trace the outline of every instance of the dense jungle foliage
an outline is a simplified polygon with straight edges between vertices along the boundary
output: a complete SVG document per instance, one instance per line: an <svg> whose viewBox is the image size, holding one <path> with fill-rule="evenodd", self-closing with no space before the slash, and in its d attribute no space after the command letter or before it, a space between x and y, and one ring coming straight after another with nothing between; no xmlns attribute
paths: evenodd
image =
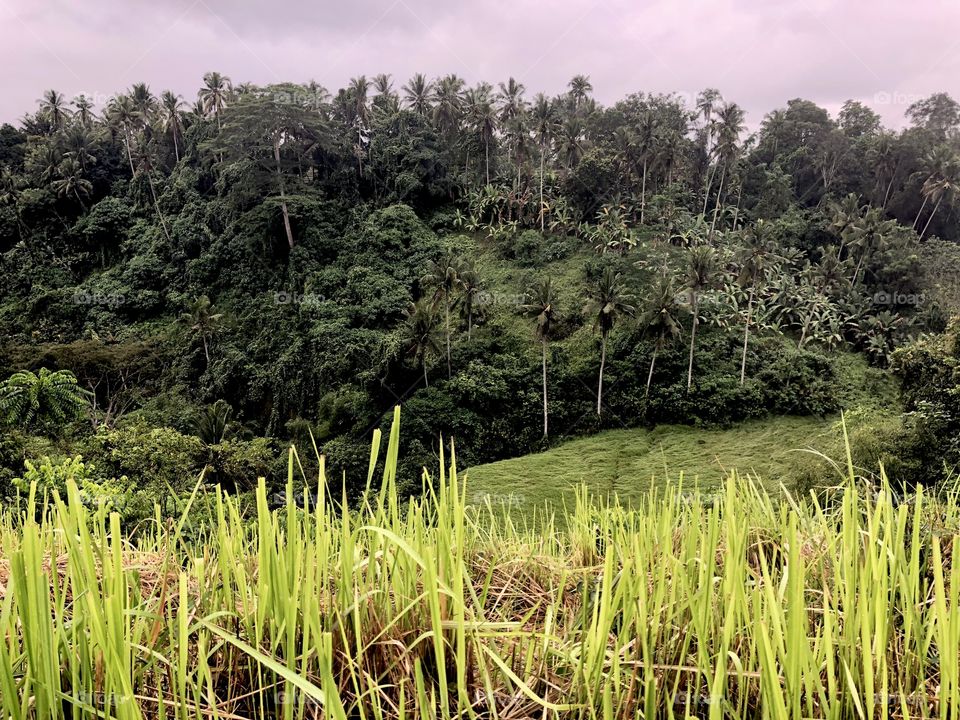
<svg viewBox="0 0 960 720"><path fill-rule="evenodd" d="M322 449L333 477L344 471L354 494L365 481L371 430L387 425L394 405L404 404L403 481L419 488L417 466L436 465L439 435L454 436L462 465L528 453L560 439L608 428L665 422L717 425L778 414L826 415L870 402L891 371L904 379L902 407L883 407L891 421L861 442L896 463L906 481L934 482L951 472L960 455L959 329L949 321L960 309L960 104L942 93L910 105L905 130L886 130L873 110L852 100L835 116L803 98L773 110L749 133L742 108L708 88L691 105L678 96L635 93L606 108L592 99L589 78L576 76L561 97L531 96L518 81L470 86L454 75L430 80L418 74L396 90L390 76L358 77L332 95L315 83L256 87L207 73L194 104L138 83L102 107L49 90L18 126L0 127L0 372L0 408L6 425L0 447L0 496L37 480L122 497L131 516L184 488L201 468L227 488L250 489L260 475L279 488L287 476L283 445Z"/></svg>

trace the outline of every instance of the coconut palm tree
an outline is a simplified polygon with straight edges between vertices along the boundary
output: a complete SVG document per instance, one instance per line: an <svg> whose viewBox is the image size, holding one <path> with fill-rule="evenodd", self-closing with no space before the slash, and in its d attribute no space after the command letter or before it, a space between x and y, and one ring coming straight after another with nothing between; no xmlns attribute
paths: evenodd
<svg viewBox="0 0 960 720"><path fill-rule="evenodd" d="M229 77L222 75L218 72L213 71L206 73L203 77L204 85L197 94L205 115L212 115L217 119L218 130L221 126L221 112L225 108L232 90L231 82Z"/></svg>
<svg viewBox="0 0 960 720"><path fill-rule="evenodd" d="M73 99L72 104L75 108L74 116L77 122L82 126L86 128L90 127L95 119L95 115L93 111L93 101L83 93Z"/></svg>
<svg viewBox="0 0 960 720"><path fill-rule="evenodd" d="M739 152L739 138L744 129L744 111L735 103L728 103L721 109L718 119L717 141L714 149L721 166L721 173L716 202L710 230L711 237L713 236L723 195L724 183L727 172L734 163Z"/></svg>
<svg viewBox="0 0 960 720"><path fill-rule="evenodd" d="M541 232L545 232L544 184L545 162L547 150L557 133L559 125L555 104L540 92L535 98L531 114L533 134L540 150L539 197Z"/></svg>
<svg viewBox="0 0 960 720"><path fill-rule="evenodd" d="M485 174L486 184L490 185L490 145L495 139L498 121L498 116L492 93L492 87L487 83L481 83L475 88L468 90L464 99L468 121L484 147L485 157Z"/></svg>
<svg viewBox="0 0 960 720"><path fill-rule="evenodd" d="M51 188L61 197L75 196L84 212L86 207L81 196L89 196L93 190L93 184L83 176L83 171L79 162L71 157L67 157L61 163L58 170L60 177L51 183Z"/></svg>
<svg viewBox="0 0 960 720"><path fill-rule="evenodd" d="M953 198L960 190L960 164L955 156L942 167L924 183L922 190L925 205L929 200L933 200L935 204L919 235L922 240L944 198Z"/></svg>
<svg viewBox="0 0 960 720"><path fill-rule="evenodd" d="M47 368L42 368L36 373L26 370L15 373L0 385L0 416L8 423L26 428L37 426L46 428L63 424L78 417L86 406L90 393L79 387L75 376L68 370L51 371Z"/></svg>
<svg viewBox="0 0 960 720"><path fill-rule="evenodd" d="M606 359L607 340L612 329L623 316L632 316L635 312L635 307L629 303L634 299L623 284L621 274L614 271L612 267L606 267L592 292L592 296L584 312L594 317L594 327L599 330L601 338L601 359L598 382L597 403L597 416L601 415L602 401L603 379Z"/></svg>
<svg viewBox="0 0 960 720"><path fill-rule="evenodd" d="M671 277L665 273L659 277L646 301L645 306L639 318L639 322L645 333L649 332L655 336L655 340L649 368L645 392L645 397L649 396L657 356L667 345L671 341L681 335L681 326L679 320L680 307L677 299L677 295Z"/></svg>
<svg viewBox="0 0 960 720"><path fill-rule="evenodd" d="M51 89L46 91L39 102L41 115L49 124L52 132L56 132L62 129L65 125L70 116L65 96L55 90Z"/></svg>
<svg viewBox="0 0 960 720"><path fill-rule="evenodd" d="M172 244L172 241L165 218L159 206L158 197L152 173L155 167L155 161L154 152L155 148L153 139L139 143L136 155L137 165L137 174L143 174L147 180L156 213L160 221L163 232L168 242Z"/></svg>
<svg viewBox="0 0 960 720"><path fill-rule="evenodd" d="M126 95L119 95L112 99L107 109L106 116L108 124L115 131L122 133L122 135L130 169L132 175L136 174L134 166L131 145L131 134L139 119L138 113L132 99Z"/></svg>
<svg viewBox="0 0 960 720"><path fill-rule="evenodd" d="M568 95L572 103L575 110L579 110L586 102L593 89L589 76L583 75L576 75L569 81L568 86L569 90Z"/></svg>
<svg viewBox="0 0 960 720"><path fill-rule="evenodd" d="M137 83L132 86L129 94L136 110L141 123L144 128L148 127L157 109L157 99L152 93L148 85L144 83Z"/></svg>
<svg viewBox="0 0 960 720"><path fill-rule="evenodd" d="M425 76L421 73L416 73L407 84L403 86L404 96L405 101L409 109L422 117L429 117L431 109L430 100L433 87L433 83L427 80Z"/></svg>
<svg viewBox="0 0 960 720"><path fill-rule="evenodd" d="M688 252L687 257L686 286L688 293L692 316L692 323L688 366L687 389L691 388L692 382L696 336L699 324L699 304L702 293L712 285L716 271L716 251L708 245L702 245L691 248Z"/></svg>
<svg viewBox="0 0 960 720"><path fill-rule="evenodd" d="M642 165L640 225L645 223L646 194L649 162L654 157L657 131L656 119L653 113L649 110L643 113L637 125L633 139L636 152Z"/></svg>
<svg viewBox="0 0 960 720"><path fill-rule="evenodd" d="M438 336L440 319L434 304L426 298L416 303L411 303L406 313L403 342L407 356L413 358L414 362L422 368L425 387L429 387L429 383L427 370L428 360L440 354L441 341Z"/></svg>
<svg viewBox="0 0 960 720"><path fill-rule="evenodd" d="M168 90L162 93L161 100L161 119L163 130L170 133L173 140L175 152L175 159L178 163L180 159L179 144L179 138L183 131L183 123L182 110L183 102L181 97Z"/></svg>
<svg viewBox="0 0 960 720"><path fill-rule="evenodd" d="M88 171L88 166L96 164L96 158L93 154L94 144L94 137L89 128L81 124L73 124L61 136L60 143L64 156L76 160L83 172Z"/></svg>
<svg viewBox="0 0 960 720"><path fill-rule="evenodd" d="M463 285L461 274L464 270L464 261L451 253L438 260L431 261L428 266L427 272L421 279L421 284L426 288L434 288L432 300L436 305L442 304L444 308L444 317L446 341L446 356L448 372L448 379L452 377L451 352L451 336L450 311L455 293L462 289Z"/></svg>
<svg viewBox="0 0 960 720"><path fill-rule="evenodd" d="M553 332L557 314L556 305L556 298L551 278L547 277L529 288L526 294L526 302L522 307L525 314L535 319L535 336L541 345L542 355L542 387L543 409L543 438L548 437L548 379L547 372L548 346Z"/></svg>
<svg viewBox="0 0 960 720"><path fill-rule="evenodd" d="M467 324L467 337L468 341L472 339L472 329L476 308L477 297L481 290L481 280L472 260L465 259L459 274L460 283L463 295L460 302L461 313Z"/></svg>
<svg viewBox="0 0 960 720"><path fill-rule="evenodd" d="M180 322L188 328L193 334L201 336L207 366L209 366L210 358L209 346L214 336L221 331L224 323L224 315L217 311L207 295L202 295L190 305L187 312L181 314Z"/></svg>
<svg viewBox="0 0 960 720"><path fill-rule="evenodd" d="M771 244L772 231L769 223L761 219L756 221L744 234L744 245L739 254L740 270L738 281L741 285L749 288L747 311L745 320L744 337L741 366L740 385L744 385L746 362L755 296L759 284L766 275L769 263L772 257Z"/></svg>
<svg viewBox="0 0 960 720"><path fill-rule="evenodd" d="M449 140L455 135L459 128L462 110L462 99L461 95L464 85L464 81L455 75L447 75L433 85L433 122L438 131Z"/></svg>
<svg viewBox="0 0 960 720"><path fill-rule="evenodd" d="M215 403L204 408L190 423L193 434L199 438L204 445L216 445L222 443L229 435L232 429L231 422L233 414L233 409L226 401L219 399Z"/></svg>

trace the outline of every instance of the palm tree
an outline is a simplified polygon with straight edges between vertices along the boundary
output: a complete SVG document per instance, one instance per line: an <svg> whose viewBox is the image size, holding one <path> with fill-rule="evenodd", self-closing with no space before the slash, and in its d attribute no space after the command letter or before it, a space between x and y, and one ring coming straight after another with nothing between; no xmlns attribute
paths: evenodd
<svg viewBox="0 0 960 720"><path fill-rule="evenodd" d="M557 133L558 125L558 119L555 106L544 94L539 93L535 98L531 115L533 123L533 130L536 141L540 148L539 199L540 210L541 232L545 232L544 185L545 159L547 148Z"/></svg>
<svg viewBox="0 0 960 720"><path fill-rule="evenodd" d="M472 127L483 144L485 153L485 172L486 184L490 185L490 144L494 141L497 128L497 113L491 93L492 89L488 83L482 83L475 88L468 90L465 96L466 113Z"/></svg>
<svg viewBox="0 0 960 720"><path fill-rule="evenodd" d="M722 199L725 178L729 167L735 162L739 149L739 137L744 129L744 111L735 103L727 103L720 112L718 122L717 142L714 150L721 164L721 174L716 203L712 220L710 234L713 236Z"/></svg>
<svg viewBox="0 0 960 720"><path fill-rule="evenodd" d="M27 428L36 424L42 427L62 424L78 417L85 406L90 393L79 387L75 376L68 370L53 371L42 367L37 374L26 370L15 373L0 385L0 414L8 423Z"/></svg>
<svg viewBox="0 0 960 720"><path fill-rule="evenodd" d="M448 254L444 258L429 262L427 273L421 278L421 284L427 288L435 288L432 300L435 304L443 303L444 309L446 344L446 356L448 371L448 379L452 377L450 309L454 293L462 288L461 273L464 269L464 264L462 259L452 254Z"/></svg>
<svg viewBox="0 0 960 720"><path fill-rule="evenodd" d="M638 320L645 331L655 334L655 341L647 378L645 397L649 396L657 356L666 346L669 341L678 337L681 332L681 327L678 319L679 307L671 278L666 274L662 274L655 285Z"/></svg>
<svg viewBox="0 0 960 720"><path fill-rule="evenodd" d="M144 83L135 83L130 90L130 96L141 122L144 128L148 126L157 109L157 99L152 93L149 87Z"/></svg>
<svg viewBox="0 0 960 720"><path fill-rule="evenodd" d="M542 355L542 385L543 407L543 438L548 437L548 387L547 370L548 348L556 319L556 301L551 278L547 277L540 282L533 285L527 292L527 302L522 307L525 314L535 319L535 333L537 340L541 343Z"/></svg>
<svg viewBox="0 0 960 720"><path fill-rule="evenodd" d="M93 101L83 93L73 99L72 104L76 108L75 117L81 126L88 128L92 123L95 118L93 111Z"/></svg>
<svg viewBox="0 0 960 720"><path fill-rule="evenodd" d="M584 129L582 121L576 117L567 117L560 128L557 150L560 158L562 158L568 170L572 170L579 162L585 150Z"/></svg>
<svg viewBox="0 0 960 720"><path fill-rule="evenodd" d="M939 171L937 175L931 177L924 183L922 191L926 202L932 198L935 202L933 208L919 235L921 240L924 236L945 197L952 197L960 192L960 174L956 156L951 162Z"/></svg>
<svg viewBox="0 0 960 720"><path fill-rule="evenodd" d="M363 149L366 129L369 119L368 94L370 83L366 76L362 75L351 79L348 87L349 109L352 114L353 121L357 134L356 154L358 162L358 172L362 179L363 173Z"/></svg>
<svg viewBox="0 0 960 720"><path fill-rule="evenodd" d="M748 304L745 322L743 347L740 378L740 385L744 385L746 361L755 295L758 284L765 276L769 259L771 255L770 244L771 229L769 224L761 219L748 229L744 236L745 244L740 253L740 267L739 281L742 286L749 286Z"/></svg>
<svg viewBox="0 0 960 720"><path fill-rule="evenodd" d="M76 160L83 172L87 171L89 165L96 164L96 158L93 154L94 140L91 131L85 126L81 124L73 124L61 137L61 146L64 152L64 156Z"/></svg>
<svg viewBox="0 0 960 720"><path fill-rule="evenodd" d="M593 315L595 328L599 329L601 337L601 360L599 373L597 399L597 416L601 415L603 380L606 357L607 340L610 332L621 317L634 315L635 308L629 303L634 297L627 292L620 273L616 273L611 267L607 267L603 272L595 288L591 299L585 310L588 315Z"/></svg>
<svg viewBox="0 0 960 720"><path fill-rule="evenodd" d="M52 89L46 91L39 102L40 106L40 113L48 122L52 131L56 132L62 129L65 125L70 113L66 106L66 100L63 94Z"/></svg>
<svg viewBox="0 0 960 720"><path fill-rule="evenodd" d="M425 386L429 387L427 368L428 359L440 354L440 340L438 336L439 320L435 305L424 299L416 303L411 303L406 313L404 329L404 343L407 355L413 358L415 363L422 367Z"/></svg>
<svg viewBox="0 0 960 720"><path fill-rule="evenodd" d="M582 75L577 75L572 78L568 84L569 92L568 94L572 102L574 109L579 109L586 102L589 95L593 90L593 87L588 76Z"/></svg>
<svg viewBox="0 0 960 720"><path fill-rule="evenodd" d="M716 254L713 248L707 245L693 247L688 254L686 285L689 295L692 317L692 322L688 368L687 389L691 389L692 383L696 333L698 329L699 321L699 303L702 292L712 284L716 270Z"/></svg>
<svg viewBox="0 0 960 720"><path fill-rule="evenodd" d="M434 85L433 92L434 101L433 114L433 121L438 131L449 139L458 131L462 106L461 93L465 82L455 75L447 75Z"/></svg>
<svg viewBox="0 0 960 720"><path fill-rule="evenodd" d="M463 294L461 302L461 312L467 323L467 337L468 341L472 339L472 328L477 296L481 289L481 283L479 275L472 260L464 260L459 274L460 284Z"/></svg>
<svg viewBox="0 0 960 720"><path fill-rule="evenodd" d="M207 366L209 366L210 359L209 346L212 339L223 327L224 315L217 311L207 295L202 295L190 305L188 311L181 314L180 320L192 333L201 337L203 345Z"/></svg>
<svg viewBox="0 0 960 720"><path fill-rule="evenodd" d="M154 148L153 141L140 142L137 153L137 172L143 174L147 179L155 210L160 221L163 232L168 242L172 244L172 240L167 225L165 218L160 208L152 173L154 168Z"/></svg>
<svg viewBox="0 0 960 720"><path fill-rule="evenodd" d="M430 113L431 108L430 103L430 99L433 87L433 83L427 80L425 76L420 73L416 73L411 79L402 89L405 94L405 100L408 106L413 112L422 117L427 117Z"/></svg>
<svg viewBox="0 0 960 720"><path fill-rule="evenodd" d="M642 226L645 221L646 192L649 162L655 150L656 128L656 120L652 112L648 111L644 112L636 128L635 141L635 148L642 163L641 200L640 223Z"/></svg>
<svg viewBox="0 0 960 720"><path fill-rule="evenodd" d="M226 105L232 89L230 78L214 71L206 73L203 77L204 87L197 93L205 115L213 114L217 120L218 130L221 126L220 113Z"/></svg>
<svg viewBox="0 0 960 720"><path fill-rule="evenodd" d="M216 445L222 443L230 433L233 408L225 401L221 399L206 407L191 421L191 428L194 434L206 445Z"/></svg>
<svg viewBox="0 0 960 720"><path fill-rule="evenodd" d="M81 165L73 157L67 157L61 163L58 170L60 178L52 182L51 187L60 197L74 196L84 211L86 207L81 196L89 196L93 190L92 182L83 177Z"/></svg>
<svg viewBox="0 0 960 720"><path fill-rule="evenodd" d="M138 114L132 99L126 95L119 95L111 100L106 113L108 124L116 130L122 133L131 175L136 175L132 156L131 143L131 131L138 121Z"/></svg>
<svg viewBox="0 0 960 720"><path fill-rule="evenodd" d="M178 137L182 134L183 128L182 108L183 102L181 97L168 90L162 93L161 100L162 115L161 120L164 131L171 133L174 145L176 162L179 162L180 158Z"/></svg>

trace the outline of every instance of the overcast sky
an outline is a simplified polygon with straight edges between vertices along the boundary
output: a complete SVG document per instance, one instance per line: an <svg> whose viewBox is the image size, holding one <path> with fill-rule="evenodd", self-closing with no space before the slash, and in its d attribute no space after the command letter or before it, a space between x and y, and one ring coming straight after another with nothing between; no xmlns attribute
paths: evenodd
<svg viewBox="0 0 960 720"><path fill-rule="evenodd" d="M960 98L960 1L956 0L561 0L347 0L335 3L309 0L0 0L0 61L4 70L0 107L0 121L15 121L34 108L44 89L54 88L71 97L83 91L102 99L143 80L157 93L170 88L192 102L204 71L218 70L238 82L317 81L333 91L357 74L392 73L397 90L415 71L432 76L454 72L469 80L499 82L512 75L526 85L529 96L538 91L558 94L575 73L590 75L597 100L607 105L631 91L677 92L692 98L700 88L712 86L747 109L749 126L755 127L766 112L796 96L814 100L834 113L848 97L863 100L880 112L888 126L900 127L907 104L941 89Z"/></svg>

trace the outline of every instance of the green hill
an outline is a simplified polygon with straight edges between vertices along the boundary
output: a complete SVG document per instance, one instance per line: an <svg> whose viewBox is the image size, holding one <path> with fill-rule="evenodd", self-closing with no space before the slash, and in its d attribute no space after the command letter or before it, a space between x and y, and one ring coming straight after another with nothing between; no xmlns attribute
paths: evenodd
<svg viewBox="0 0 960 720"><path fill-rule="evenodd" d="M585 438L574 440L544 452L474 467L468 470L468 492L472 503L483 503L488 497L494 504L501 503L528 508L572 501L575 488L581 484L600 494L614 492L624 501L638 498L655 483L677 480L682 474L684 482L697 483L704 488L715 486L733 469L757 475L768 488L777 488L781 482L789 486L796 480L791 471L812 457L805 450L826 451L835 446L839 432L838 418L778 417L748 422L729 429L701 429L684 426L659 426L651 430L643 428L607 431Z"/></svg>

